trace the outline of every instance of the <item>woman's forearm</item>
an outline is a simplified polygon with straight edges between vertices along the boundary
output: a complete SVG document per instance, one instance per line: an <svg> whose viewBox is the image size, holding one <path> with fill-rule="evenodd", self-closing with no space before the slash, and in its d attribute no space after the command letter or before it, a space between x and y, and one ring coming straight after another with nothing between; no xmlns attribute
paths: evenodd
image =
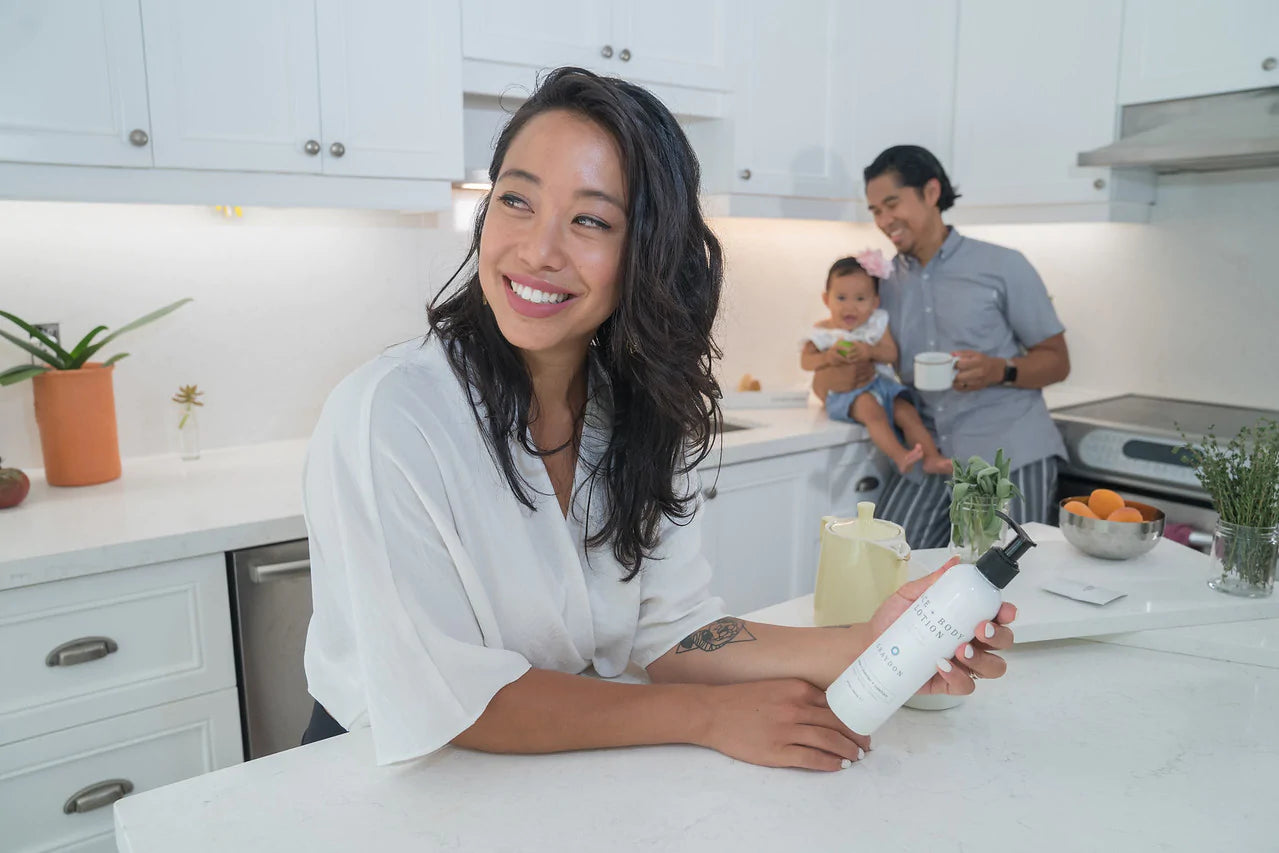
<svg viewBox="0 0 1279 853"><path fill-rule="evenodd" d="M709 684L725 684L783 678L800 678L824 690L870 643L868 625L858 625L842 628L795 628L746 621L729 616L695 632L648 667L648 674L655 683L691 682Z"/></svg>
<svg viewBox="0 0 1279 853"><path fill-rule="evenodd" d="M582 749L674 743L705 744L710 717L709 688L703 685L685 684L651 685L618 683L542 669L530 669L525 675L498 691L478 720L451 742L456 745L486 752L536 754Z"/></svg>

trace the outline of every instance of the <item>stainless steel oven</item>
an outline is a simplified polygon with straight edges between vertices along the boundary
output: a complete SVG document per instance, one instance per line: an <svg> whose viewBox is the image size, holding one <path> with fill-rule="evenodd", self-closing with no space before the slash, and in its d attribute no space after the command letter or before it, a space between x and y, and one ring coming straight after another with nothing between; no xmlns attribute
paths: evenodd
<svg viewBox="0 0 1279 853"><path fill-rule="evenodd" d="M1266 417L1279 420L1279 412L1137 395L1126 395L1052 410L1052 415L1067 445L1071 460L1059 470L1058 498L1083 495L1103 486L1130 498L1150 503L1164 510L1169 524L1189 527L1168 534L1185 533L1185 541L1195 547L1207 548L1217 516L1188 461L1177 449L1186 443L1184 437L1198 443L1210 431L1224 442L1236 435L1240 429Z"/></svg>
<svg viewBox="0 0 1279 853"><path fill-rule="evenodd" d="M245 756L252 759L298 746L310 716L313 702L308 692L303 663L305 640L312 611L308 542L302 539L232 552L229 556L238 683L240 695Z"/></svg>

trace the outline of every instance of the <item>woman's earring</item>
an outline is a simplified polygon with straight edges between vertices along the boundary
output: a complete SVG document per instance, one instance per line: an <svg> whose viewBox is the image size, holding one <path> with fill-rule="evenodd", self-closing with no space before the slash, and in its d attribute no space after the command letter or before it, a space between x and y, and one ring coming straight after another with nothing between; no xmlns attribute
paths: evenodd
<svg viewBox="0 0 1279 853"><path fill-rule="evenodd" d="M481 295L482 305L488 306L488 301L486 295L482 290Z"/></svg>

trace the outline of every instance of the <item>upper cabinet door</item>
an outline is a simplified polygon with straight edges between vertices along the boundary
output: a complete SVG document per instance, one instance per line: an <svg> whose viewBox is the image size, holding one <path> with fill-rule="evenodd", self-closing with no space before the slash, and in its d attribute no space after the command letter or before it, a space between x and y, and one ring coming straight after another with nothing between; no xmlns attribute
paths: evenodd
<svg viewBox="0 0 1279 853"><path fill-rule="evenodd" d="M851 166L858 188L857 197L863 196L861 173L883 150L894 145L911 144L926 147L948 168L952 160L955 66L959 0L897 0L889 4L878 0L855 0L853 18L858 34L852 54L851 99L844 107L852 111L854 118L854 140ZM901 39L886 35L909 33L909 48L904 47Z"/></svg>
<svg viewBox="0 0 1279 853"><path fill-rule="evenodd" d="M615 54L607 72L642 82L662 83L687 87L726 90L730 88L726 45L730 23L739 23L740 12L734 12L734 20L730 22L728 5L722 0L618 0L614 8L614 26Z"/></svg>
<svg viewBox="0 0 1279 853"><path fill-rule="evenodd" d="M573 65L599 70L616 65L613 59L621 47L612 43L612 4L603 0L541 0L533 4L525 0L467 0L462 4L462 55L467 58L545 68Z"/></svg>
<svg viewBox="0 0 1279 853"><path fill-rule="evenodd" d="M851 74L847 61L854 52L843 29L848 21L843 0L792 0L786 4L760 0L733 7L751 19L742 36L746 42L734 99L734 172L731 191L739 193L818 198L853 198L856 191L852 153L852 112L846 105Z"/></svg>
<svg viewBox="0 0 1279 853"><path fill-rule="evenodd" d="M151 166L152 156L141 26L137 0L99 0L95 2L61 3L44 0L5 0L0 3L0 160L106 166Z"/></svg>
<svg viewBox="0 0 1279 853"><path fill-rule="evenodd" d="M962 196L959 205L1000 205L1104 202L1110 200L1104 177L1108 170L1076 167L1077 153L1114 141L1121 9L1116 0L1076 0L1070 3L1028 3L1023 0L961 0L955 106L953 169L948 170Z"/></svg>
<svg viewBox="0 0 1279 853"><path fill-rule="evenodd" d="M214 4L202 0L141 0L156 166L247 171L319 172L321 130L317 81L316 28L314 0L220 0Z"/></svg>
<svg viewBox="0 0 1279 853"><path fill-rule="evenodd" d="M327 174L376 177L451 179L462 177L462 113L460 35L457 3L440 0L317 0L319 79L323 133L322 145L323 171Z"/></svg>
<svg viewBox="0 0 1279 853"><path fill-rule="evenodd" d="M1273 0L1183 0L1171 5L1160 0L1125 0L1120 100L1125 104L1187 97L1279 85L1279 4Z"/></svg>

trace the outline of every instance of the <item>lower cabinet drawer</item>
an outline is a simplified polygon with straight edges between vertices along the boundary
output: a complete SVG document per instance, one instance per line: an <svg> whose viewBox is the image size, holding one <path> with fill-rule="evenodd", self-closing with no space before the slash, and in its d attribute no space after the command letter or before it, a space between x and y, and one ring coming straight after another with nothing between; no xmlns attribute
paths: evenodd
<svg viewBox="0 0 1279 853"><path fill-rule="evenodd" d="M112 803L126 790L135 794L243 761L237 690L228 689L0 746L0 845L8 853L114 850Z"/></svg>
<svg viewBox="0 0 1279 853"><path fill-rule="evenodd" d="M224 554L214 554L0 591L0 740L4 744L236 685Z"/></svg>

